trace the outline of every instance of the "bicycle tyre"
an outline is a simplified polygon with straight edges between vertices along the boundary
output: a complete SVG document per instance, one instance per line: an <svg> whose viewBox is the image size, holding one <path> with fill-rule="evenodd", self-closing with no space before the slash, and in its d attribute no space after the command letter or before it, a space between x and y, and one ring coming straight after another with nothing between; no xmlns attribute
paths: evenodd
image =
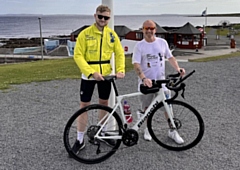
<svg viewBox="0 0 240 170"><path fill-rule="evenodd" d="M92 126L96 126L98 122L98 114L99 110L107 111L105 112L107 113L111 113L113 109L109 107L97 104L93 104L79 110L74 114L72 116L68 121L65 127L64 132L63 138L64 142L64 145L70 157L72 157L76 160L80 162L88 164L92 164L99 163L105 160L111 156L116 152L119 147L121 143L121 139L115 140L116 142L115 146L110 147L102 142L98 142L100 143L100 149L105 149L104 152L99 153L95 152L95 149L97 149L97 146L91 142L86 133L84 135L85 148L79 152L81 153L79 154L75 154L72 150L73 143L76 141L77 133L77 128L76 124L77 120L76 121L77 117L87 111L88 115L87 125L86 130L87 132L88 127ZM115 135L122 135L122 132L121 128L122 126L122 122L120 118L116 112L114 112L113 115L114 120L116 121L115 130L108 130L115 133L117 134ZM91 121L96 121L92 124ZM107 149L105 148L108 147Z"/></svg>
<svg viewBox="0 0 240 170"><path fill-rule="evenodd" d="M162 102L156 106L156 107L149 116L147 123L148 129L150 134L155 141L157 143L161 146L169 150L177 151L181 151L189 149L193 147L198 144L201 140L203 136L204 132L204 122L201 116L197 110L188 104L184 102L176 100L172 100L174 101L168 101L168 104L170 104L173 110L173 114L178 126L179 126L177 130L180 135L184 140L184 143L180 145L175 143L172 139L168 138L167 132L170 130L168 122L164 114L165 110L165 109Z"/></svg>

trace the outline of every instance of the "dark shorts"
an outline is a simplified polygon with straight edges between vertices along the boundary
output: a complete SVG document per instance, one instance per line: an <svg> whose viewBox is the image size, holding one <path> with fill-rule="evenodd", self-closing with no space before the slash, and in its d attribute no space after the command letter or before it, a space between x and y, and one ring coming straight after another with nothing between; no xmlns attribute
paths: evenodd
<svg viewBox="0 0 240 170"><path fill-rule="evenodd" d="M111 89L111 82L107 81L103 81L87 80L82 79L81 81L80 90L80 100L83 102L90 102L92 97L95 86L96 83L97 85L99 98L104 100L108 100L110 95Z"/></svg>

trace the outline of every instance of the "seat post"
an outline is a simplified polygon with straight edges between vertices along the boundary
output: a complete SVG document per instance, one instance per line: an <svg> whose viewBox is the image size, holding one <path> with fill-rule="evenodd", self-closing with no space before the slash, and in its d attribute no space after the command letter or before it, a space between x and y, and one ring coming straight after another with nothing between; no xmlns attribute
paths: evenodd
<svg viewBox="0 0 240 170"><path fill-rule="evenodd" d="M114 89L115 95L118 96L118 92L115 81L114 80L113 78L111 81Z"/></svg>

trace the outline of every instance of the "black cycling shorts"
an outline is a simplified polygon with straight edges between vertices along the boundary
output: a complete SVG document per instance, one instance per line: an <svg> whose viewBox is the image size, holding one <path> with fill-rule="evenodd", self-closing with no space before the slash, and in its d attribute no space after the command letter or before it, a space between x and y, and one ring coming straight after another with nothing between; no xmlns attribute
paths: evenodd
<svg viewBox="0 0 240 170"><path fill-rule="evenodd" d="M111 82L107 81L102 81L90 80L86 80L82 79L81 81L80 90L80 100L83 102L90 102L92 97L95 86L96 83L97 85L99 98L104 100L108 100L110 95L111 89Z"/></svg>

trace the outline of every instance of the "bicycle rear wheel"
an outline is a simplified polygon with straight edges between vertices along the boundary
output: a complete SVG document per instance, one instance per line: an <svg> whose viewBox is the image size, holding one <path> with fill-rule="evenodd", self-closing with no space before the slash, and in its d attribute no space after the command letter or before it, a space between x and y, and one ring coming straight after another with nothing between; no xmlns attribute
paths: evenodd
<svg viewBox="0 0 240 170"><path fill-rule="evenodd" d="M193 147L199 143L203 136L204 132L204 124L203 120L197 110L185 102L175 100L173 101L168 101L168 104L170 104L172 108L173 112L174 121L177 127L178 134L183 138L184 142L184 143L180 145L176 143L170 138L168 136L168 132L170 129L169 124L165 116L165 109L162 102L157 106L149 116L147 124L149 131L149 132L152 137L158 144L167 149L176 151L180 151L189 149Z"/></svg>
<svg viewBox="0 0 240 170"><path fill-rule="evenodd" d="M113 145L106 145L110 144L93 138L98 131L100 127L99 122L99 111L103 111L107 114L112 112L112 108L105 106L97 104L92 105L88 106L77 111L68 121L65 127L64 134L63 138L65 147L70 157L72 157L76 160L83 163L92 164L101 162L105 160L114 154L121 144L121 140L119 139L112 140ZM83 121L81 117L82 124L86 125L84 136L85 147L77 154L72 151L72 149L77 137L77 123L80 124L77 121L78 116L86 112L87 112L87 120ZM113 136L117 136L122 135L121 126L122 128L122 122L120 118L115 111L107 123L107 127L104 133Z"/></svg>

